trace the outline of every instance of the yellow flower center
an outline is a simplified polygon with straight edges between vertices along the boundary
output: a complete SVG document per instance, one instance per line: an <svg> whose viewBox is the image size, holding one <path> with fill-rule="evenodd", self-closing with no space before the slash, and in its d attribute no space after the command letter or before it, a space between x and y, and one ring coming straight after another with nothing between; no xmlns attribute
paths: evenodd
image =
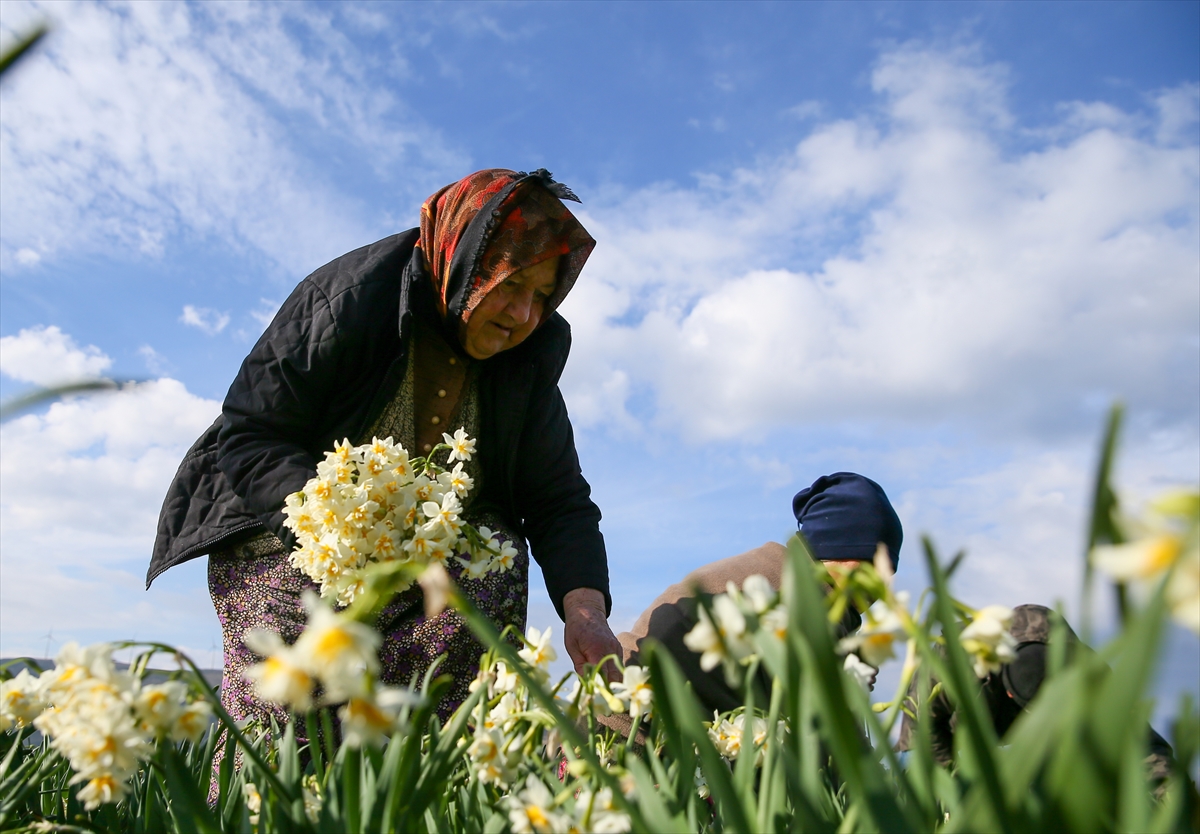
<svg viewBox="0 0 1200 834"><path fill-rule="evenodd" d="M278 677L289 677L295 685L308 686L310 679L307 673L277 657L273 656L266 660L265 678Z"/></svg>
<svg viewBox="0 0 1200 834"><path fill-rule="evenodd" d="M323 659L330 659L353 647L354 641L350 634L345 630L340 628L331 628L326 630L317 642L314 653Z"/></svg>
<svg viewBox="0 0 1200 834"><path fill-rule="evenodd" d="M1174 563L1182 549L1182 543L1178 538L1168 535L1163 535L1154 538L1147 544L1144 561L1140 572L1142 576L1152 576L1166 570Z"/></svg>
<svg viewBox="0 0 1200 834"><path fill-rule="evenodd" d="M877 648L881 649L891 646L894 641L894 635L890 633L878 633L865 636L864 643L873 648Z"/></svg>
<svg viewBox="0 0 1200 834"><path fill-rule="evenodd" d="M355 698L350 701L348 707L348 715L353 719L372 727L383 728L390 726L390 722L385 714L368 700Z"/></svg>

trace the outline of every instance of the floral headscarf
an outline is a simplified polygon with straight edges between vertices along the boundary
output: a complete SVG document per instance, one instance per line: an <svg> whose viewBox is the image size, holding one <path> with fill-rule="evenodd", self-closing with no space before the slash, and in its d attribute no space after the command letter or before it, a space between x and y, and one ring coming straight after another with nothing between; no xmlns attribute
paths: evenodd
<svg viewBox="0 0 1200 834"><path fill-rule="evenodd" d="M568 188L554 181L544 168L529 174L503 169L487 169L470 175L437 191L425 201L421 210L419 246L429 269L439 312L447 323L467 321L483 297L511 274L554 256L561 256L555 290L544 306L543 321L561 302L574 283L596 243L563 203L562 199L579 200Z"/></svg>

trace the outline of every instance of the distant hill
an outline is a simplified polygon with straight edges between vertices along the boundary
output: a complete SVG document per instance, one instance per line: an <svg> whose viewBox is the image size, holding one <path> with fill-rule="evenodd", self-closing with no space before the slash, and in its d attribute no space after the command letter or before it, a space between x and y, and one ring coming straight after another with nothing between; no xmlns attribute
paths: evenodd
<svg viewBox="0 0 1200 834"><path fill-rule="evenodd" d="M17 658L8 669L14 675L28 665L23 661L30 660L43 670L50 670L56 665L53 659L35 658ZM148 682L155 683L165 680L172 674L174 670L152 669L148 670L144 679ZM222 678L222 671L218 669L202 669L201 672L210 686L214 688L218 687ZM128 669L129 663L117 661L113 664L120 670ZM15 659L7 658L0 658L0 666ZM29 668L30 674L36 674L36 668Z"/></svg>

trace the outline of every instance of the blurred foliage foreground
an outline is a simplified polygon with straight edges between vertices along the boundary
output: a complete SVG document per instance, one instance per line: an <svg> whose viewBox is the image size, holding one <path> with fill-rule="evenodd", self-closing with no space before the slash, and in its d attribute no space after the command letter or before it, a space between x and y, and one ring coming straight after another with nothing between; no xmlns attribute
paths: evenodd
<svg viewBox="0 0 1200 834"><path fill-rule="evenodd" d="M415 831L445 832L654 831L964 831L1196 831L1197 793L1189 774L1196 760L1200 721L1190 697L1182 698L1171 733L1176 758L1166 782L1150 783L1144 766L1149 688L1170 617L1200 631L1200 495L1193 491L1165 495L1138 520L1122 516L1108 478L1120 414L1115 410L1102 448L1088 548L1087 585L1094 566L1114 580L1122 620L1116 636L1096 653L1050 651L1047 680L1001 744L978 694L978 679L1013 657L1003 607L970 608L952 598L947 584L961 557L944 566L927 540L924 555L934 585L911 607L907 595L891 593L888 571L865 564L824 593L829 576L812 562L799 536L789 544L790 561L781 593L754 579L707 604L687 643L742 687L746 705L730 714L706 716L670 654L651 646L644 667L627 667L611 684L593 670L550 681L548 633L501 635L439 571L405 562L373 564L354 604L338 610L312 596L308 630L294 646L268 646L253 676L261 696L290 707L296 718L285 727L240 725L229 717L190 659L165 645L125 643L63 648L52 671L3 675L0 708L0 831ZM487 648L471 696L442 723L435 709L449 682L434 669L407 688L378 684L374 619L394 590L420 580L429 606L455 606ZM954 765L936 764L927 727L932 680L959 710ZM892 703L871 705L851 650L872 663L903 656L902 682ZM876 598L858 634L837 642L832 626L848 603ZM890 747L889 734L906 709L917 719L915 743L902 762ZM644 727L632 740L609 731L597 718L622 712ZM154 657L172 657L180 668L163 684L141 680ZM134 646L142 652L125 673L114 669L112 651ZM767 672L769 694L750 683ZM916 704L903 696L915 681Z"/></svg>

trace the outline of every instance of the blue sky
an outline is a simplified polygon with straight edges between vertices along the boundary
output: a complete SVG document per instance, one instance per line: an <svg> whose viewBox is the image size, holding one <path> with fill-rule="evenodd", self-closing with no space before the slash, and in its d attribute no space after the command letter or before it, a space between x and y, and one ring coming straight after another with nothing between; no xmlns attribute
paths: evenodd
<svg viewBox="0 0 1200 834"><path fill-rule="evenodd" d="M162 637L210 658L219 639L199 563L167 573L148 594L140 589L160 499L182 453L215 413L240 360L293 285L329 258L415 224L420 201L437 187L480 167L548 168L585 199L579 214L600 244L564 309L576 341L563 383L585 470L605 517L618 629L689 568L790 533L790 495L827 471L858 470L884 484L907 526L899 583L920 589L919 534L970 554L957 588L968 603L1078 602L1081 536L1096 436L1108 402L1121 396L1131 411L1119 478L1132 508L1166 486L1200 480L1200 39L1200 4L1196 3L47 4L7 1L0 8L5 42L39 19L55 24L44 49L5 79L0 95L0 393L89 372L155 381L126 396L73 401L5 425L2 441L0 653L43 652L69 638ZM1200 642L1176 633L1164 694L1200 680ZM554 621L543 590L533 587L531 623Z"/></svg>

